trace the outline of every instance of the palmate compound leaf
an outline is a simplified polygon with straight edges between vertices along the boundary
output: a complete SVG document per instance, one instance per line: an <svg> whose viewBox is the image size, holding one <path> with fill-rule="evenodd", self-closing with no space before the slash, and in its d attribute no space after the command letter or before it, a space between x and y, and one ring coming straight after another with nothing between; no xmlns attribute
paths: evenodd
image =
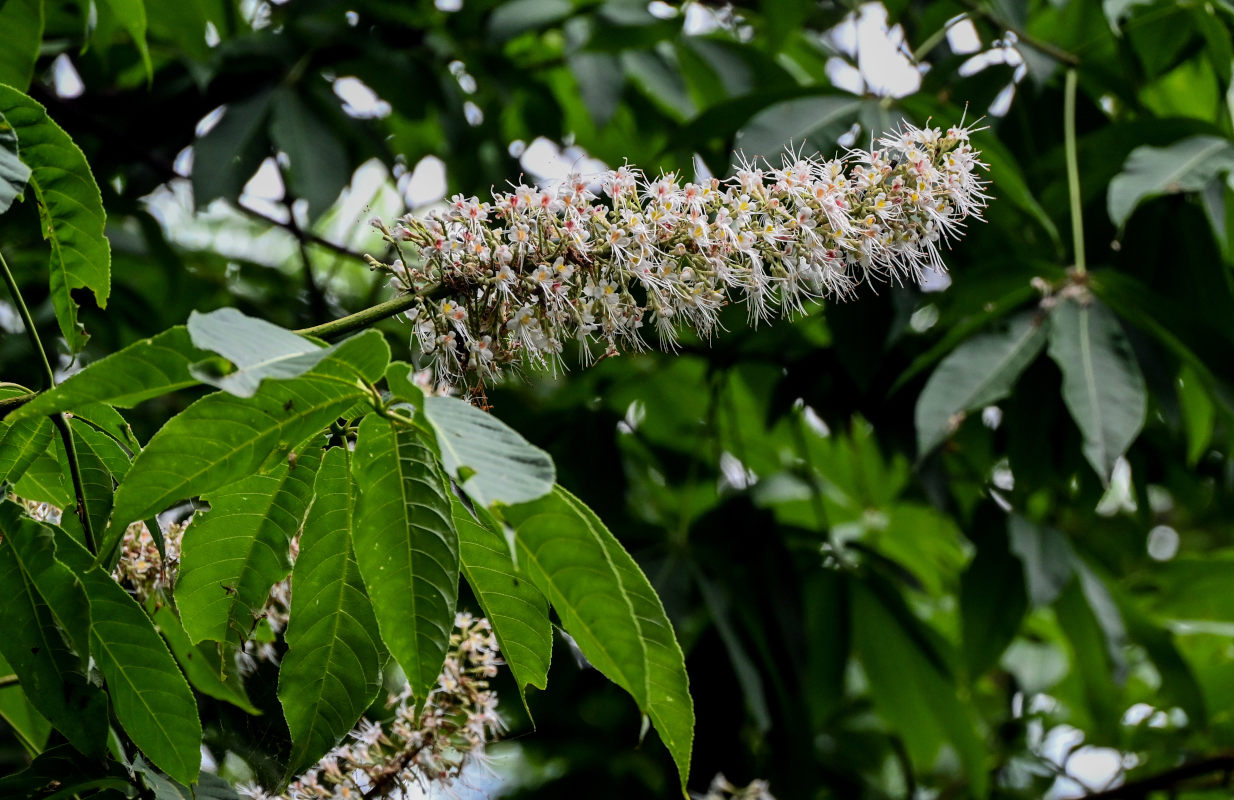
<svg viewBox="0 0 1234 800"><path fill-rule="evenodd" d="M253 475L202 496L212 507L185 530L175 595L185 629L193 641L242 642L248 638L275 582L282 580L291 570L290 543L303 521L313 495L313 484L322 451L312 442L298 454L294 464L285 463L269 473Z"/></svg>
<svg viewBox="0 0 1234 800"><path fill-rule="evenodd" d="M105 307L110 293L110 245L104 233L105 215L100 192L83 153L63 130L49 118L44 107L13 87L0 85L0 112L16 132L22 161L32 169L28 184L37 204L43 235L51 247L50 272L50 292L61 331L73 351L79 351L88 338L77 319L77 304L70 294L73 289L86 289L92 292L99 307Z"/></svg>
<svg viewBox="0 0 1234 800"><path fill-rule="evenodd" d="M682 651L659 598L638 565L587 506L559 486L548 497L503 510L503 515L514 527L519 564L543 592L588 661L633 696L642 712L649 717L677 765L683 790L688 779L693 737L694 713Z"/></svg>
<svg viewBox="0 0 1234 800"><path fill-rule="evenodd" d="M1019 376L1037 356L1046 340L1046 331L1041 318L1033 312L1025 312L1011 318L998 330L977 335L965 341L943 360L930 377L917 402L915 414L919 456L924 457L949 435L962 415L1006 398Z"/></svg>
<svg viewBox="0 0 1234 800"><path fill-rule="evenodd" d="M152 763L173 779L187 785L197 781L201 762L202 730L195 698L171 653L144 610L107 572L95 565L93 556L72 538L66 535L57 537L57 556L77 574L89 598L92 623L90 653L104 678L116 718L133 742Z"/></svg>
<svg viewBox="0 0 1234 800"><path fill-rule="evenodd" d="M493 527L499 524L481 511L483 522L477 520L457 498L452 503L453 523L458 534L462 571L493 628L504 660L510 668L521 694L527 685L546 688L552 645L552 631L546 598L531 580L517 569L505 537Z"/></svg>
<svg viewBox="0 0 1234 800"><path fill-rule="evenodd" d="M431 395L424 400L425 415L433 426L446 471L479 504L488 506L496 502L511 504L526 502L544 496L552 490L556 478L554 465L547 453L529 443L521 435L492 415L456 398Z"/></svg>
<svg viewBox="0 0 1234 800"><path fill-rule="evenodd" d="M406 674L416 701L422 703L440 673L454 620L459 574L458 537L453 527L447 484L436 463L435 456L420 431L408 429L374 414L361 421L352 467L358 495L353 541L356 559L385 644Z"/></svg>
<svg viewBox="0 0 1234 800"><path fill-rule="evenodd" d="M1147 392L1144 379L1128 340L1117 318L1101 301L1090 298L1087 303L1067 298L1052 310L1048 354L1058 365L1063 374L1062 390L1063 400L1083 436L1083 453L1104 482L1108 483L1115 463L1137 437L1144 423L1147 410Z"/></svg>
<svg viewBox="0 0 1234 800"><path fill-rule="evenodd" d="M321 430L369 394L363 383L378 380L389 358L389 348L380 332L369 330L347 340L309 372L295 379L265 382L252 398L239 398L221 391L200 399L164 425L140 453L117 491L111 523L101 543L101 553L111 553L128 523L161 511L178 500L214 490L283 461L297 445Z"/></svg>
<svg viewBox="0 0 1234 800"><path fill-rule="evenodd" d="M25 570L14 546L14 540L42 527L31 520L21 518L14 503L4 502L0 504L0 588L5 599L0 605L0 648L32 704L82 753L96 755L104 751L107 727L107 699L102 692L88 683L80 658L58 625L45 599Z"/></svg>
<svg viewBox="0 0 1234 800"><path fill-rule="evenodd" d="M351 545L357 498L356 487L351 474L351 453L345 448L331 448L325 455L315 481L313 505L303 527L298 555L292 575L292 603L285 637L288 649L280 663L278 693L293 741L286 774L295 776L324 756L354 725L381 690L381 665L384 651L372 605L365 590Z"/></svg>

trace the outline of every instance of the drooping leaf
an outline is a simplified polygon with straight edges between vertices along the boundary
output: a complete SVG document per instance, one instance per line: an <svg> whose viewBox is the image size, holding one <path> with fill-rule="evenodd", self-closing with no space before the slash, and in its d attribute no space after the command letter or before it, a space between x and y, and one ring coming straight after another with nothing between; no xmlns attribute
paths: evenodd
<svg viewBox="0 0 1234 800"><path fill-rule="evenodd" d="M379 331L368 331L344 342L318 365L297 379L266 382L252 398L240 398L221 392L202 398L165 424L136 458L126 478L118 487L111 524L101 544L102 552L109 552L129 522L150 516L178 500L219 488L282 461L298 444L322 429L369 394L356 377L372 382L379 378L389 358L389 348Z"/></svg>
<svg viewBox="0 0 1234 800"><path fill-rule="evenodd" d="M1108 482L1115 463L1135 439L1144 423L1147 407L1147 394L1144 380L1129 343L1117 319L1102 302L1095 299L1087 303L1070 300L1062 301L1052 310L1048 352L1063 373L1062 393L1065 404L1083 435L1085 456L1104 482Z"/></svg>
<svg viewBox="0 0 1234 800"><path fill-rule="evenodd" d="M380 691L382 648L378 626L351 547L357 497L351 470L351 454L343 447L327 451L315 482L315 499L301 535L299 553L292 575L292 605L285 637L288 649L280 665L278 692L293 743L287 774L296 776L327 753L351 729Z"/></svg>
<svg viewBox="0 0 1234 800"><path fill-rule="evenodd" d="M1025 312L1011 318L997 330L976 335L960 345L940 363L929 379L918 400L915 413L919 455L924 456L945 439L958 425L964 414L999 401L1009 395L1016 381L1041 350L1046 340L1046 330L1041 318L1033 312Z"/></svg>
<svg viewBox="0 0 1234 800"><path fill-rule="evenodd" d="M104 403L122 407L130 407L148 399L200 383L189 371L189 366L208 355L193 347L185 326L176 326L154 337L140 340L89 365L15 411L11 416L15 421L67 410L76 410L91 404Z"/></svg>
<svg viewBox="0 0 1234 800"><path fill-rule="evenodd" d="M642 711L647 714L676 763L683 788L688 780L693 737L694 714L682 652L660 600L637 564L589 508L559 486L549 496L504 510L507 520L515 526L519 563L549 600L588 661L633 696Z"/></svg>
<svg viewBox="0 0 1234 800"><path fill-rule="evenodd" d="M18 156L18 144L15 132L1 114L0 116L0 215L9 209L14 199L22 198L26 184L30 176L30 169ZM3 25L4 12L0 7L0 25Z"/></svg>
<svg viewBox="0 0 1234 800"><path fill-rule="evenodd" d="M421 702L438 679L454 620L459 571L458 538L451 522L450 502L445 483L429 446L421 439L422 433L402 428L372 414L361 421L352 468L358 495L353 541L356 560L375 613L383 640L408 677L414 697Z"/></svg>
<svg viewBox="0 0 1234 800"><path fill-rule="evenodd" d="M960 701L955 684L918 645L918 635L904 628L905 617L888 609L882 599L859 582L853 586L853 629L855 644L870 683L870 693L876 708L903 740L914 767L920 770L930 770L943 743L949 744L959 756L973 796L985 797L988 780L986 754L967 707Z"/></svg>
<svg viewBox="0 0 1234 800"><path fill-rule="evenodd" d="M497 502L508 504L525 502L539 498L551 491L556 478L554 465L548 454L527 442L522 436L491 414L484 412L468 403L453 397L433 396L425 398L425 414L435 429L445 469L477 503L487 506ZM459 473L464 468L471 471Z"/></svg>
<svg viewBox="0 0 1234 800"><path fill-rule="evenodd" d="M1187 464L1194 466L1206 450L1213 436L1215 417L1215 406L1196 371L1185 364L1178 377L1178 394L1180 414L1187 443Z"/></svg>
<svg viewBox="0 0 1234 800"><path fill-rule="evenodd" d="M1035 523L1013 513L1008 519L1009 550L1021 560L1024 572L1024 581L1029 599L1034 607L1047 606L1055 600L1068 583L1074 571L1074 555L1070 544L1062 533L1053 528Z"/></svg>
<svg viewBox="0 0 1234 800"><path fill-rule="evenodd" d="M198 784L194 789L194 800L242 800L234 789L225 779L210 773L202 773Z"/></svg>
<svg viewBox="0 0 1234 800"><path fill-rule="evenodd" d="M1138 205L1145 200L1162 194L1199 191L1217 174L1234 169L1234 145L1227 139L1211 136L1192 136L1163 148L1147 146L1138 147L1130 153L1120 173L1110 181L1107 202L1108 212L1115 225L1122 228Z"/></svg>
<svg viewBox="0 0 1234 800"><path fill-rule="evenodd" d="M193 688L208 696L231 704L253 715L260 715L260 710L255 707L244 693L242 687L233 685L226 680L222 673L224 666L215 648L209 645L198 646L193 644L176 613L168 606L159 606L152 615L154 622Z"/></svg>
<svg viewBox="0 0 1234 800"><path fill-rule="evenodd" d="M456 498L451 506L454 526L458 534L462 572L491 624L504 660L508 664L521 693L528 684L545 689L552 648L552 631L545 597L530 579L516 569L509 546L502 535L474 518Z"/></svg>
<svg viewBox="0 0 1234 800"><path fill-rule="evenodd" d="M997 661L1015 637L1027 608L1028 600L1022 563L1011 553L1005 533L993 530L979 542L975 558L962 576L959 597L963 632L962 653L969 678L975 680Z"/></svg>
<svg viewBox="0 0 1234 800"><path fill-rule="evenodd" d="M217 353L235 365L236 370L223 375L198 366L189 368L193 375L204 382L241 397L252 397L263 379L284 379L298 377L314 367L339 346L323 347L288 330L263 320L248 316L233 308L224 308L205 314L192 312L186 325L194 347Z"/></svg>
<svg viewBox="0 0 1234 800"><path fill-rule="evenodd" d="M828 158L837 149L836 140L851 127L862 107L862 99L852 95L836 95L793 99L773 104L753 116L737 133L735 147L751 158L758 156L775 159L788 145L803 146L809 152L820 152Z"/></svg>
<svg viewBox="0 0 1234 800"><path fill-rule="evenodd" d="M105 0L106 4L119 23L130 35L139 52L148 78L152 80L153 76L153 69L146 37L147 23L147 18L144 0Z"/></svg>
<svg viewBox="0 0 1234 800"><path fill-rule="evenodd" d="M91 610L91 654L104 678L116 718L133 742L152 763L174 780L187 785L196 781L201 763L202 730L195 698L175 660L144 610L109 574L93 564L93 555L67 537L58 540L60 557L75 571L85 587Z"/></svg>
<svg viewBox="0 0 1234 800"><path fill-rule="evenodd" d="M0 481L17 482L36 459L47 451L53 436L52 422L45 417L17 420L11 416L11 424L6 425L0 438Z"/></svg>
<svg viewBox="0 0 1234 800"><path fill-rule="evenodd" d="M49 118L43 106L15 89L0 84L0 112L16 132L23 162L31 168L29 186L37 203L43 234L51 247L50 287L53 304L62 333L73 351L80 350L87 337L77 320L77 303L69 293L76 289L89 289L100 308L106 306L110 291L110 245L104 233L105 215L100 192L83 153L62 129Z"/></svg>
<svg viewBox="0 0 1234 800"><path fill-rule="evenodd" d="M569 0L512 0L496 7L489 17L488 24L489 35L495 40L500 41L511 38L521 33L546 26L564 19L574 12L576 6Z"/></svg>
<svg viewBox="0 0 1234 800"><path fill-rule="evenodd" d="M4 530L5 537L0 542L0 588L6 601L0 605L0 651L11 666L26 694L37 710L46 718L82 753L100 755L105 747L107 727L107 698L97 687L90 685L80 669L78 657L57 625L50 610L30 579L26 576L8 538L13 531Z"/></svg>
<svg viewBox="0 0 1234 800"><path fill-rule="evenodd" d="M275 582L282 580L291 570L290 541L301 526L312 498L313 484L322 450L312 444L297 456L295 464L284 464L270 473L253 475L204 495L211 510L197 517L185 532L175 593L185 629L193 641L242 642L248 638Z"/></svg>
<svg viewBox="0 0 1234 800"><path fill-rule="evenodd" d="M227 105L215 126L194 143L194 157L191 177L195 202L199 209L218 198L235 201L264 158L270 154L266 126L272 95L270 88L262 88L249 97Z"/></svg>
<svg viewBox="0 0 1234 800"><path fill-rule="evenodd" d="M146 788L153 793L153 800L193 800L191 790L162 774L138 755L132 760L132 770Z"/></svg>
<svg viewBox="0 0 1234 800"><path fill-rule="evenodd" d="M44 22L43 0L7 0L0 4L0 83L24 91L30 86L43 38Z"/></svg>
<svg viewBox="0 0 1234 800"><path fill-rule="evenodd" d="M287 86L275 91L273 102L270 133L275 145L288 156L290 164L286 173L290 195L306 200L308 220L315 220L332 206L351 177L349 156L334 130L320 112L313 108L305 97Z"/></svg>

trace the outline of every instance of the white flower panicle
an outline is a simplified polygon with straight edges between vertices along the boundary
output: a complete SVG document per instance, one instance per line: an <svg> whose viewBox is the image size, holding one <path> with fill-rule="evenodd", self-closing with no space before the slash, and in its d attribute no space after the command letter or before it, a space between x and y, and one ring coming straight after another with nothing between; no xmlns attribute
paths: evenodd
<svg viewBox="0 0 1234 800"><path fill-rule="evenodd" d="M919 128L909 125L882 138L871 152L854 150L831 161L787 151L778 167L757 159L740 161L732 178L690 183L671 172L652 179L629 165L592 177L573 175L549 189L518 185L486 202L459 195L423 220L408 214L391 227L375 220L399 256L390 266L370 258L370 265L389 271L398 290L419 295L410 317L419 349L433 360L439 380L496 378L505 367L559 367L566 343L577 342L582 362L628 350L643 350L651 327L662 347L673 348L685 326L707 340L720 328L720 310L730 302L744 302L751 322L802 313L807 303L826 297L849 297L861 282L916 282L927 269L944 270L938 246L962 234L966 218L979 218L987 200L979 170L987 168L969 142L973 127Z"/></svg>
<svg viewBox="0 0 1234 800"><path fill-rule="evenodd" d="M426 789L430 783L443 788L456 781L468 763L483 763L485 745L494 740L504 727L497 713L497 695L488 685L502 663L489 620L461 612L457 617L442 672L418 717L408 687L388 699L394 716L385 724L363 718L347 741L332 750L316 766L297 778L283 795L271 795L254 786L241 787L241 793L254 800L343 800L395 796L415 785Z"/></svg>
<svg viewBox="0 0 1234 800"><path fill-rule="evenodd" d="M744 787L740 787L733 784L722 774L717 774L713 779L706 795L694 795L695 800L776 800L770 793L768 783L763 780L756 780Z"/></svg>

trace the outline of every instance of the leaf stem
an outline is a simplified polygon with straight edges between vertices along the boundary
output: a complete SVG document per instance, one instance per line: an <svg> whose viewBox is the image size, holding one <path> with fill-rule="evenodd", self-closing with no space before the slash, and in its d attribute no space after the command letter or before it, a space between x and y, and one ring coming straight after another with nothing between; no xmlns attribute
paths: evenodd
<svg viewBox="0 0 1234 800"><path fill-rule="evenodd" d="M405 294L342 318L316 326L296 330L295 333L308 336L314 336L324 339L331 339L366 328L379 321L410 309L420 298L433 296L440 287L434 286L414 294Z"/></svg>
<svg viewBox="0 0 1234 800"><path fill-rule="evenodd" d="M77 512L83 528L87 546L92 554L96 552L95 540L88 512L84 486L72 431L67 418L63 413L49 415L61 437L66 453L70 473L77 502ZM0 253L0 272L22 320L32 346L41 362L48 389L55 387L55 375L30 313L14 277L4 257Z"/></svg>
<svg viewBox="0 0 1234 800"><path fill-rule="evenodd" d="M1073 253L1075 261L1075 271L1078 276L1086 275L1086 261L1083 232L1082 211L1076 140L1075 110L1078 81L1078 72L1073 68L1067 70L1065 83L1064 120L1065 150L1073 241Z"/></svg>

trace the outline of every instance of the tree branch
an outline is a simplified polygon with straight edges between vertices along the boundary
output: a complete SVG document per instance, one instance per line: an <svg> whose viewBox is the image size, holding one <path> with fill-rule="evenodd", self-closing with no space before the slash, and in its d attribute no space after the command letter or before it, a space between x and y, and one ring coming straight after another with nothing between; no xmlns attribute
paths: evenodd
<svg viewBox="0 0 1234 800"><path fill-rule="evenodd" d="M436 296L443 290L438 286L433 286L415 294L405 294L337 320L312 327L296 330L294 333L326 339L331 339L366 328L379 321L410 309L421 298L428 299Z"/></svg>
<svg viewBox="0 0 1234 800"><path fill-rule="evenodd" d="M1007 21L977 0L961 0L961 4L977 15L1015 35L1018 41L1056 60L1073 67L1079 65L1080 57L1053 44L1037 38Z"/></svg>
<svg viewBox="0 0 1234 800"><path fill-rule="evenodd" d="M1146 800L1152 792L1177 790L1184 783L1193 779L1218 772L1234 773L1234 753L1225 753L1185 764L1145 778L1129 782L1117 787L1085 795L1082 800Z"/></svg>
<svg viewBox="0 0 1234 800"><path fill-rule="evenodd" d="M302 242L310 243L331 251L342 256L363 260L363 255L344 246L337 244L311 232L303 230L292 218L289 210L289 221L283 221L238 202L233 206L243 213L253 218L281 228L289 232Z"/></svg>

